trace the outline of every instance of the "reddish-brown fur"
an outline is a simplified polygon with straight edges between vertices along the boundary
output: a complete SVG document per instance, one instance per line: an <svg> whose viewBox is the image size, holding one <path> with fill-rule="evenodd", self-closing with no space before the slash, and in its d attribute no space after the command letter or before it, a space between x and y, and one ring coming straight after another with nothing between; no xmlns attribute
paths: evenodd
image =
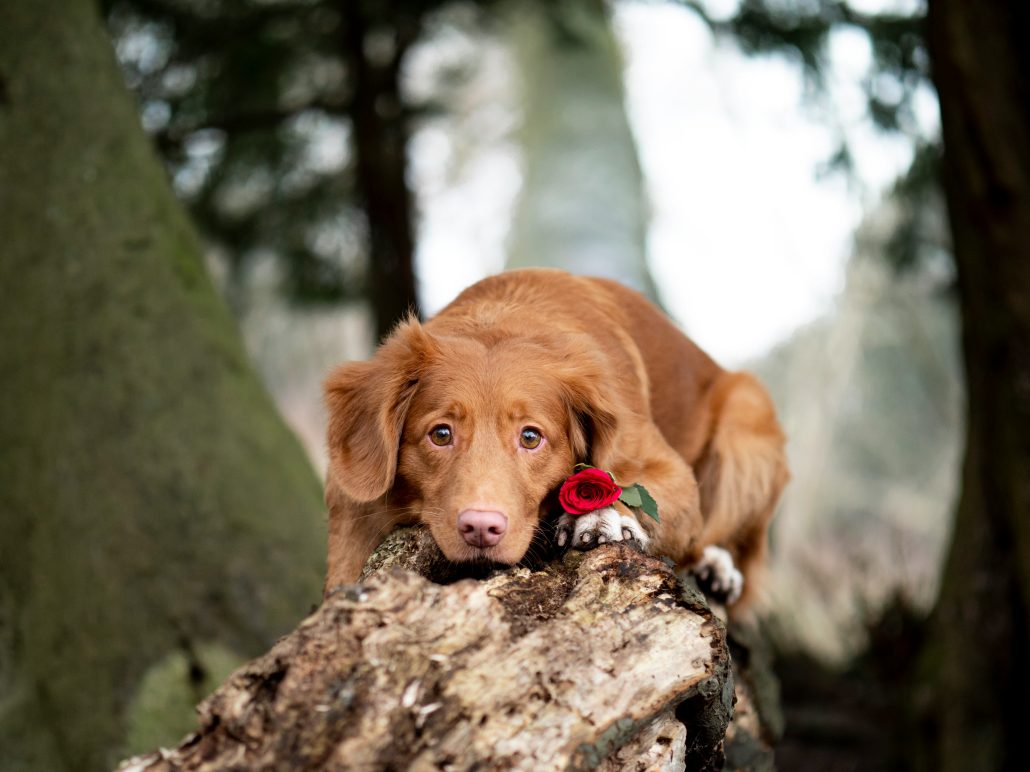
<svg viewBox="0 0 1030 772"><path fill-rule="evenodd" d="M622 483L642 483L660 504L660 525L645 517L641 523L652 539L652 551L691 566L709 543L727 548L745 575L745 601L764 558L768 523L788 474L783 448L784 438L765 390L750 375L724 371L639 294L610 281L572 276L561 271L536 269L504 273L473 285L425 326L411 319L398 327L370 361L341 365L325 381L330 459L326 495L330 512L327 588L356 580L366 558L389 530L401 523L425 522L443 552L454 561L482 558L513 565L523 558L542 516L542 503L582 460L609 471ZM455 526L458 513L467 508L499 510L508 517L508 531L497 546L479 548L468 545ZM538 427L546 440L534 452L519 447L519 433L524 426ZM441 448L428 441L429 430L442 422L453 427L454 445Z"/></svg>

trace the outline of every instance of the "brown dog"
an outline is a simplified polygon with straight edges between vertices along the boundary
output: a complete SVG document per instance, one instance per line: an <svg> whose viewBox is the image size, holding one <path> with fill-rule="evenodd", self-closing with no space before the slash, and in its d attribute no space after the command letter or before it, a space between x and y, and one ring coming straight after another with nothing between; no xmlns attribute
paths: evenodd
<svg viewBox="0 0 1030 772"><path fill-rule="evenodd" d="M398 326L369 361L341 365L325 381L330 459L326 495L329 508L328 588L355 581L368 555L396 524L425 523L446 557L457 562L482 560L511 565L523 560L556 489L581 461L608 471L622 484L641 483L659 503L660 524L621 506L574 518L564 514L558 522L558 541L582 549L630 537L648 551L709 573L731 599L740 594L740 577L727 557L743 572L746 597L752 594L753 576L764 560L767 527L787 475L783 436L767 393L750 374L725 372L640 295L608 280L578 277L556 270L537 269L504 273L474 284L425 326L412 319Z"/></svg>

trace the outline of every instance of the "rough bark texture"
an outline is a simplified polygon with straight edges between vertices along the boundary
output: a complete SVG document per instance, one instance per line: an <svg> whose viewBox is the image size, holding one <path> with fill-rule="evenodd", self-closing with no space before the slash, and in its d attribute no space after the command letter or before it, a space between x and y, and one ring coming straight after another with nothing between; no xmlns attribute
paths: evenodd
<svg viewBox="0 0 1030 772"><path fill-rule="evenodd" d="M0 277L0 518L0 769L105 769L130 750L172 740L194 725L193 706L210 682L265 648L318 599L325 557L320 486L296 440L285 427L251 369L230 316L209 282L196 241L139 124L93 0L6 0L0 4Z"/></svg>
<svg viewBox="0 0 1030 772"><path fill-rule="evenodd" d="M456 579L425 530L396 531L370 560L362 584L338 589L321 608L267 654L244 667L199 707L201 728L176 749L126 761L123 770L290 769L496 769L555 770L593 768L606 770L719 769L724 761L723 739L735 700L725 630L692 584L682 584L666 564L617 544L566 556L534 572L522 567L497 573L481 581ZM770 730L761 723L749 678L738 678L738 717L725 748L733 769L771 769Z"/></svg>
<svg viewBox="0 0 1030 772"><path fill-rule="evenodd" d="M1030 88L1029 5L1022 0L970 3L965 0L931 0L928 6L928 41L941 108L944 145L944 180L953 239L963 328L963 352L968 401L966 453L954 536L923 667L931 685L919 710L930 742L923 767L936 770L1009 769L1025 767L1025 700L1030 691L1030 634L1030 379Z"/></svg>

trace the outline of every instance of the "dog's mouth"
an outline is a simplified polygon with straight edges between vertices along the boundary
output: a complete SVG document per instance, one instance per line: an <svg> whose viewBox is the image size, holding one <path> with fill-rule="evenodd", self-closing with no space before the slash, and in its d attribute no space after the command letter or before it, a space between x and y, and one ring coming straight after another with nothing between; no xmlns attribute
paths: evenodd
<svg viewBox="0 0 1030 772"><path fill-rule="evenodd" d="M537 523L533 530L533 535L528 545L519 555L513 555L509 547L503 544L487 547L466 546L461 555L451 559L454 563L485 572L510 568L517 566L527 567L533 570L539 570L546 563L558 556L561 551L557 548L552 527L548 528L545 523Z"/></svg>
<svg viewBox="0 0 1030 772"><path fill-rule="evenodd" d="M483 580L495 572L509 569L516 564L499 560L491 553L495 552L494 548L470 548L455 558L444 555L445 560L433 567L429 578L433 581L440 584L449 584L464 579Z"/></svg>
<svg viewBox="0 0 1030 772"><path fill-rule="evenodd" d="M495 569L508 568L518 564L521 559L513 559L506 554L506 550L502 546L481 547L467 546L458 557L450 559L455 563L466 565L486 566Z"/></svg>

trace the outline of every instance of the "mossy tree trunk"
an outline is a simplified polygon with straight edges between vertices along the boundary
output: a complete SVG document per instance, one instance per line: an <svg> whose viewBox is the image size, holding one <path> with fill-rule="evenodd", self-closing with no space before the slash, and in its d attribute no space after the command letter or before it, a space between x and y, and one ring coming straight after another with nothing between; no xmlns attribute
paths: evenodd
<svg viewBox="0 0 1030 772"><path fill-rule="evenodd" d="M319 485L298 444L285 427L249 366L233 323L209 281L193 234L141 129L95 7L91 0L9 0L0 6L0 282L0 380L0 769L97 769L128 751L173 739L193 722L192 706L210 681L290 628L318 601L324 556Z"/></svg>
<svg viewBox="0 0 1030 772"><path fill-rule="evenodd" d="M937 770L1000 770L1026 767L1024 704L1030 691L1030 450L1030 79L1030 52L1025 39L1030 26L1030 6L1022 0L970 3L965 0L931 0L928 7L928 39L942 114L945 186L954 243L963 331L963 351L968 399L967 445L955 532L924 663L934 687L925 709L927 733L933 738L925 767Z"/></svg>

